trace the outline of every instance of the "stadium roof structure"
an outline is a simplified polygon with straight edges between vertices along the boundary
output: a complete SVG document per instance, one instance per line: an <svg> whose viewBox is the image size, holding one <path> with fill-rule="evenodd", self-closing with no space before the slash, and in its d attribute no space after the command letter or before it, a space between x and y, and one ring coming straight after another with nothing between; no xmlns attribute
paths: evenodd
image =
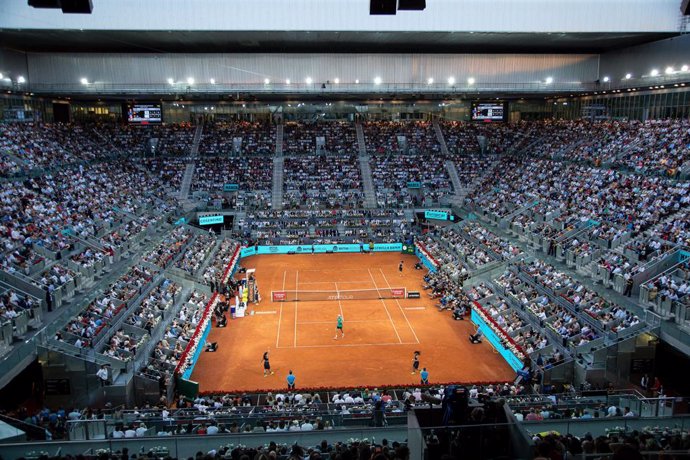
<svg viewBox="0 0 690 460"><path fill-rule="evenodd" d="M226 53L289 52L425 53L512 52L603 52L671 37L680 33L683 23L678 0L429 0L425 11L402 11L394 16L369 16L369 0L147 0L94 0L93 14L63 14L58 10L34 9L24 0L0 0L0 43L4 47L22 51L103 52L222 52Z"/></svg>

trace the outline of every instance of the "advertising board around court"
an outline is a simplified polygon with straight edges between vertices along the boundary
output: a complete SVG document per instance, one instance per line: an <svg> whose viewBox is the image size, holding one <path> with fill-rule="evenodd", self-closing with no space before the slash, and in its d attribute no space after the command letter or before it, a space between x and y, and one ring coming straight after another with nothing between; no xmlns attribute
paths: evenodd
<svg viewBox="0 0 690 460"><path fill-rule="evenodd" d="M486 339L498 352L510 366L516 372L523 369L524 365L520 359L502 345L500 339L493 330L476 312L473 307L471 310L471 319L482 331Z"/></svg>
<svg viewBox="0 0 690 460"><path fill-rule="evenodd" d="M326 244L304 245L292 245L254 246L243 248L240 253L241 257L247 257L255 255L274 254L302 254L351 253L368 252L369 248L367 243L362 245L358 244ZM374 245L374 252L401 252L403 247L402 243L378 243Z"/></svg>

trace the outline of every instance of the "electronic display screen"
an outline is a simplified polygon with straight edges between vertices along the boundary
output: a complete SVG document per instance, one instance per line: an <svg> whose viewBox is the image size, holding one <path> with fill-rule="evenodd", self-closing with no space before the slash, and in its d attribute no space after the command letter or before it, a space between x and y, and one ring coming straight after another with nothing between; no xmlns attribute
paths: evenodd
<svg viewBox="0 0 690 460"><path fill-rule="evenodd" d="M472 108L471 119L474 121L503 121L506 119L507 111L506 103L502 102L479 102L472 102Z"/></svg>
<svg viewBox="0 0 690 460"><path fill-rule="evenodd" d="M162 122L162 111L160 103L134 103L127 105L127 121L131 124L157 124Z"/></svg>

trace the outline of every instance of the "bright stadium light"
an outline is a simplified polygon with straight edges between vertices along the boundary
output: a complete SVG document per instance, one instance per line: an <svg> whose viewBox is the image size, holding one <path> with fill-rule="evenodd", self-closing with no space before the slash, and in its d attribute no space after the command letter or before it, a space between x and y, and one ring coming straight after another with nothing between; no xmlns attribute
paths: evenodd
<svg viewBox="0 0 690 460"><path fill-rule="evenodd" d="M359 79L356 79L355 82L357 84L359 84Z"/></svg>
<svg viewBox="0 0 690 460"><path fill-rule="evenodd" d="M650 74L653 78L654 77L658 76L659 72L657 69L653 69Z"/></svg>
<svg viewBox="0 0 690 460"><path fill-rule="evenodd" d="M88 83L89 83L87 78L81 78L80 81L80 83L84 85L88 85Z"/></svg>
<svg viewBox="0 0 690 460"><path fill-rule="evenodd" d="M313 81L311 77L307 77L305 80L306 84L311 85Z"/></svg>
<svg viewBox="0 0 690 460"><path fill-rule="evenodd" d="M606 76L604 77L603 78L603 82L609 82L610 80L611 79L607 76Z"/></svg>
<svg viewBox="0 0 690 460"><path fill-rule="evenodd" d="M686 72L688 71L688 65L684 65L681 67L681 71Z"/></svg>
<svg viewBox="0 0 690 460"><path fill-rule="evenodd" d="M4 79L3 78L3 74L1 72L0 74L0 80Z"/></svg>
<svg viewBox="0 0 690 460"><path fill-rule="evenodd" d="M286 79L286 85L290 85L291 82L290 79Z"/></svg>
<svg viewBox="0 0 690 460"><path fill-rule="evenodd" d="M625 76L625 79L631 79L632 77L633 76L629 73L628 72Z"/></svg>
<svg viewBox="0 0 690 460"><path fill-rule="evenodd" d="M339 84L340 82L339 78L335 78L334 81L335 84Z"/></svg>
<svg viewBox="0 0 690 460"><path fill-rule="evenodd" d="M434 79L430 77L429 79L428 77L427 83L428 85L432 85L434 83Z"/></svg>
<svg viewBox="0 0 690 460"><path fill-rule="evenodd" d="M449 77L448 80L447 79L449 85L454 85L456 81L454 77Z"/></svg>
<svg viewBox="0 0 690 460"><path fill-rule="evenodd" d="M264 79L264 84L266 85L270 84L270 80L267 78Z"/></svg>
<svg viewBox="0 0 690 460"><path fill-rule="evenodd" d="M547 84L549 84L553 83L553 77L548 77L545 79L545 83Z"/></svg>
<svg viewBox="0 0 690 460"><path fill-rule="evenodd" d="M670 66L666 68L665 71L666 74L670 74L674 73L674 71L673 67Z"/></svg>
<svg viewBox="0 0 690 460"><path fill-rule="evenodd" d="M210 80L210 84L215 85L216 82L214 78L211 78Z"/></svg>
<svg viewBox="0 0 690 460"><path fill-rule="evenodd" d="M187 82L189 85L193 85L195 81L194 78L190 77L188 79L187 77Z"/></svg>
<svg viewBox="0 0 690 460"><path fill-rule="evenodd" d="M473 85L475 82L475 78L471 77L470 76L467 80L468 85Z"/></svg>
<svg viewBox="0 0 690 460"><path fill-rule="evenodd" d="M23 76L19 76L17 79L17 82L20 84L25 83L25 78Z"/></svg>
<svg viewBox="0 0 690 460"><path fill-rule="evenodd" d="M378 76L374 78L374 83L375 85L379 85L383 82L382 81L381 77L378 77Z"/></svg>
<svg viewBox="0 0 690 460"><path fill-rule="evenodd" d="M173 85L174 83L174 79L172 78L168 78L167 80L168 84Z"/></svg>

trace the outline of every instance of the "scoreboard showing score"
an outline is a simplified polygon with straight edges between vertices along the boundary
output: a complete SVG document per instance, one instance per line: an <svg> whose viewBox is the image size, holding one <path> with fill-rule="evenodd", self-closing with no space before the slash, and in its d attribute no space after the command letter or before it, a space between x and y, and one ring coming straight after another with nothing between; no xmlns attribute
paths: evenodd
<svg viewBox="0 0 690 460"><path fill-rule="evenodd" d="M507 113L506 104L502 102L472 102L472 110L471 119L474 121L504 121Z"/></svg>
<svg viewBox="0 0 690 460"><path fill-rule="evenodd" d="M161 104L157 103L136 103L127 105L127 121L131 124L153 124L162 122L162 113Z"/></svg>

